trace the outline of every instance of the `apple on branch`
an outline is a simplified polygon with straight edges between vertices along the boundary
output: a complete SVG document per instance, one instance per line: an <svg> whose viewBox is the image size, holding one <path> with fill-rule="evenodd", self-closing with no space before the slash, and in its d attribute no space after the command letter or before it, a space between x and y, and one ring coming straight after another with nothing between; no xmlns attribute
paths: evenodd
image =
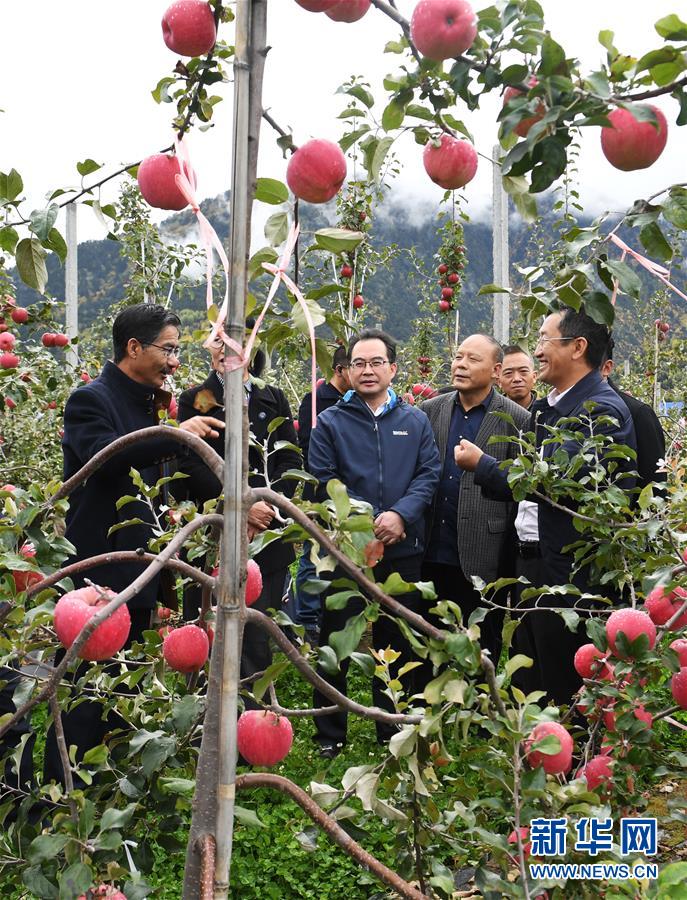
<svg viewBox="0 0 687 900"><path fill-rule="evenodd" d="M308 11L317 13L325 11L335 5L339 0L296 0L296 3L303 8Z"/></svg>
<svg viewBox="0 0 687 900"><path fill-rule="evenodd" d="M468 141L455 138L444 132L439 138L430 140L425 146L423 154L423 163L426 171L432 181L446 190L452 190L464 187L473 179L477 171L478 159L474 146Z"/></svg>
<svg viewBox="0 0 687 900"><path fill-rule="evenodd" d="M163 643L163 655L168 665L174 670L187 674L200 670L207 660L209 655L209 639L205 630L194 624L189 624L173 630L165 636Z"/></svg>
<svg viewBox="0 0 687 900"><path fill-rule="evenodd" d="M109 589L89 586L67 593L57 601L54 612L54 627L58 638L64 647L68 650L89 620L115 596ZM129 636L131 623L128 607L124 603L106 620L100 624L79 651L78 656L84 660L95 661L110 658L124 647Z"/></svg>
<svg viewBox="0 0 687 900"><path fill-rule="evenodd" d="M477 18L470 4L464 0L419 0L413 12L410 24L410 36L418 51L430 60L440 61L461 55L472 45L477 35Z"/></svg>
<svg viewBox="0 0 687 900"><path fill-rule="evenodd" d="M371 5L371 0L335 0L337 1L324 11L327 16L333 20L339 22L352 23L361 19L368 11Z"/></svg>
<svg viewBox="0 0 687 900"><path fill-rule="evenodd" d="M332 199L339 191L345 179L347 170L345 156L338 145L327 140L315 139L308 142L296 150L289 161L286 174L286 181L293 194L298 198L310 203L324 203Z"/></svg>
<svg viewBox="0 0 687 900"><path fill-rule="evenodd" d="M165 11L162 20L163 40L168 48L181 56L192 57L204 55L212 49L216 41L216 28L213 10L207 0L178 0Z"/></svg>
<svg viewBox="0 0 687 900"><path fill-rule="evenodd" d="M150 206L161 209L178 211L184 209L189 203L178 187L175 179L177 175L181 174L180 162L176 155L160 153L150 156L144 159L139 166L137 176L138 185L143 197ZM189 180L195 186L195 176L193 172Z"/></svg>
<svg viewBox="0 0 687 900"><path fill-rule="evenodd" d="M237 744L239 752L249 764L259 766L272 766L284 759L290 751L293 740L293 731L290 721L284 716L278 716L274 712L265 710L248 710L239 717L237 725Z"/></svg>
<svg viewBox="0 0 687 900"><path fill-rule="evenodd" d="M661 155L666 145L668 128L665 116L655 105L649 105L649 109L653 112L656 121L638 121L629 108L617 108L607 116L612 126L601 128L601 144L604 155L613 166L623 171L631 171L650 167Z"/></svg>

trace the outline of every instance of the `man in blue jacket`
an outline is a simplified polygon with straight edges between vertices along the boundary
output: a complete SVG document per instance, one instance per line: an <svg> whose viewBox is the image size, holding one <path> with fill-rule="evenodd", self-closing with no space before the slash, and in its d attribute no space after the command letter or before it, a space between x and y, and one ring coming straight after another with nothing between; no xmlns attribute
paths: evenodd
<svg viewBox="0 0 687 900"><path fill-rule="evenodd" d="M579 450L579 442L570 440L561 445L548 440L550 433L547 427L556 426L562 419L579 418L583 421L575 429L585 433L584 418L610 417L618 424L595 424L595 433L612 435L614 443L636 449L636 437L630 413L623 399L602 379L599 369L609 342L609 330L584 313L567 308L546 317L540 329L535 354L540 366L539 380L551 386L550 394L532 404L530 430L535 431L537 445L543 458L549 459L562 447L572 458ZM545 690L548 699L557 704L568 703L582 684L574 669L573 658L578 647L588 641L583 624L575 633L568 630L562 618L556 613L536 612L525 615L516 633L517 649L534 659L530 689ZM597 586L590 583L588 568L573 571L573 555L564 549L580 539L571 514L533 497L538 501L539 534L536 550L541 557L543 585L562 585L571 583L583 591L594 591ZM505 499L512 496L506 474L495 459L470 442L463 440L454 448L457 466L475 473L475 481L488 497ZM541 598L536 602L539 607L564 605L565 597L555 595ZM618 483L624 490L634 488L634 477L626 474ZM620 471L633 471L636 463L628 462ZM595 405L591 413L584 406L591 401ZM584 468L576 473L579 480L588 470ZM613 587L603 586L599 590L606 594Z"/></svg>
<svg viewBox="0 0 687 900"><path fill-rule="evenodd" d="M410 584L420 580L424 541L425 517L438 483L441 465L430 423L424 413L400 400L390 387L397 370L395 344L389 336L379 330L365 330L352 339L349 348L351 390L334 406L320 414L310 439L308 466L323 487L331 478L342 481L351 497L370 503L373 508L376 536L385 546L384 558L375 567L375 578L382 582L394 571ZM346 742L347 715L340 711L331 715L315 717L317 740L325 757L334 757ZM389 647L401 653L394 670L413 659L410 647L393 620L383 614L373 625L373 645L378 651ZM331 634L344 628L349 618L362 610L363 602L350 601L344 610L323 609L320 644L327 644ZM343 660L335 676L319 673L345 694L348 660ZM380 707L392 709L381 679L373 680L373 702ZM403 604L421 614L425 608L418 591L402 595ZM387 726L377 722L377 740L384 743L394 731ZM410 672L403 681L407 694L415 693L415 680ZM331 704L325 697L315 690L314 707Z"/></svg>

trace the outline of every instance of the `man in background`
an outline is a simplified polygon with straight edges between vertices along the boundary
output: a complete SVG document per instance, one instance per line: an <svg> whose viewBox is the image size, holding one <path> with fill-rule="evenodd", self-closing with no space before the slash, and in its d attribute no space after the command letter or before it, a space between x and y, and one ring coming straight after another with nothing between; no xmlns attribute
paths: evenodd
<svg viewBox="0 0 687 900"><path fill-rule="evenodd" d="M509 345L503 348L503 358L498 380L498 387L505 396L528 411L536 399L534 388L537 378L537 374L532 357L525 351L517 345Z"/></svg>

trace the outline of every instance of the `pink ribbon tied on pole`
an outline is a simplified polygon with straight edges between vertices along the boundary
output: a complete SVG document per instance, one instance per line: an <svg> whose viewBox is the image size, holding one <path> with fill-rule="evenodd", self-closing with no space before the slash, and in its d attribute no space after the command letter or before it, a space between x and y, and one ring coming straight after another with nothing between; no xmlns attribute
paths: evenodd
<svg viewBox="0 0 687 900"><path fill-rule="evenodd" d="M622 251L621 261L624 261L628 253L643 267L662 282L675 293L687 301L687 295L681 291L671 283L668 277L670 273L667 268L640 254L628 245L613 232L607 238L612 242ZM611 299L611 303L615 305L618 290L618 279L613 279L614 286Z"/></svg>

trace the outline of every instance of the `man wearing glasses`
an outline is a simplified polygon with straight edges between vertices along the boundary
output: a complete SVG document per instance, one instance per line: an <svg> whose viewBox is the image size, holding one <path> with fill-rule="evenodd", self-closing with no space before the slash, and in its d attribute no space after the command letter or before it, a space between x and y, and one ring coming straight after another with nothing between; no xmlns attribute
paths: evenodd
<svg viewBox="0 0 687 900"><path fill-rule="evenodd" d="M139 304L123 309L113 321L113 361L107 361L99 377L71 394L65 407L63 440L64 480L70 478L96 454L114 440L139 429L159 424L159 412L170 405L171 394L162 389L166 379L178 367L180 319L161 305ZM147 484L154 484L161 475L158 464L183 453L180 443L158 438L132 445L109 460L70 496L65 537L77 548L69 563L107 552L145 548L151 536L151 510L143 503L130 503L118 511L115 504L121 496L138 494L128 472L134 466ZM67 745L76 744L79 760L85 751L99 744L113 724L101 720L102 705L85 701L62 717ZM85 578L119 593L143 571L140 565L120 562L100 565L72 578L77 587L83 587ZM158 601L159 578L155 578L128 603L131 617L129 644L141 638L142 632L150 627L151 614ZM180 428L201 437L217 436L225 423L206 415L181 423ZM63 780L61 763L52 730L48 734L45 761L45 779ZM138 518L142 523L129 526L108 535L109 530L120 521Z"/></svg>
<svg viewBox="0 0 687 900"><path fill-rule="evenodd" d="M335 405L320 414L310 438L308 463L311 472L323 487L330 479L338 479L347 487L350 497L370 503L373 509L376 536L385 546L384 557L375 567L375 579L382 582L394 571L410 584L420 580L424 542L425 514L431 502L439 479L440 461L430 424L425 414L397 397L390 386L397 371L395 343L384 332L369 329L351 339L349 349L351 390ZM323 757L334 758L346 742L347 716L340 711L333 714L315 717L316 735ZM394 666L394 671L413 659L412 651L393 620L381 614L373 626L373 646L380 651L390 647L402 654ZM363 609L363 600L352 598L344 609L323 609L320 644L328 644L331 633L344 629L348 620ZM318 672L344 694L349 660L344 659L335 675ZM381 679L373 678L373 703L387 709L392 709ZM401 595L402 602L411 609L422 614L429 604L422 602L419 591ZM411 671L402 679L407 697L421 687ZM377 740L382 744L394 733L387 724L377 723ZM315 690L314 707L331 705L327 698ZM334 580L343 574L335 571Z"/></svg>
<svg viewBox="0 0 687 900"><path fill-rule="evenodd" d="M582 420L575 428L583 433L590 428L583 420L591 415L596 433L610 435L615 443L636 449L636 437L630 413L622 398L605 383L599 371L609 340L609 330L581 311L565 308L546 317L540 329L535 355L539 363L539 380L551 386L548 396L534 402L530 425L543 458L548 460L562 446L571 459L579 450L579 442L571 439L562 444L546 440L550 433L546 426L555 427L560 420L574 417ZM518 650L534 659L529 688L546 691L548 701L567 705L582 683L573 666L575 650L588 641L583 624L577 632L569 631L559 614L544 612L528 613L518 627ZM573 584L584 592L596 590L590 583L588 568L573 572L573 555L563 549L581 539L574 526L572 514L537 499L539 528L538 548L541 558L543 583L550 585ZM487 496L505 498L512 497L505 472L494 458L471 442L463 440L455 448L455 461L463 470L475 472L475 481ZM622 489L631 490L635 479L622 473L634 469L634 464L618 460ZM537 607L562 606L565 597L557 595L540 597ZM582 479L589 469L582 466L576 477ZM590 413L584 406L591 401L595 405ZM600 417L610 417L613 421L599 422ZM610 587L604 586L598 589L607 594Z"/></svg>

